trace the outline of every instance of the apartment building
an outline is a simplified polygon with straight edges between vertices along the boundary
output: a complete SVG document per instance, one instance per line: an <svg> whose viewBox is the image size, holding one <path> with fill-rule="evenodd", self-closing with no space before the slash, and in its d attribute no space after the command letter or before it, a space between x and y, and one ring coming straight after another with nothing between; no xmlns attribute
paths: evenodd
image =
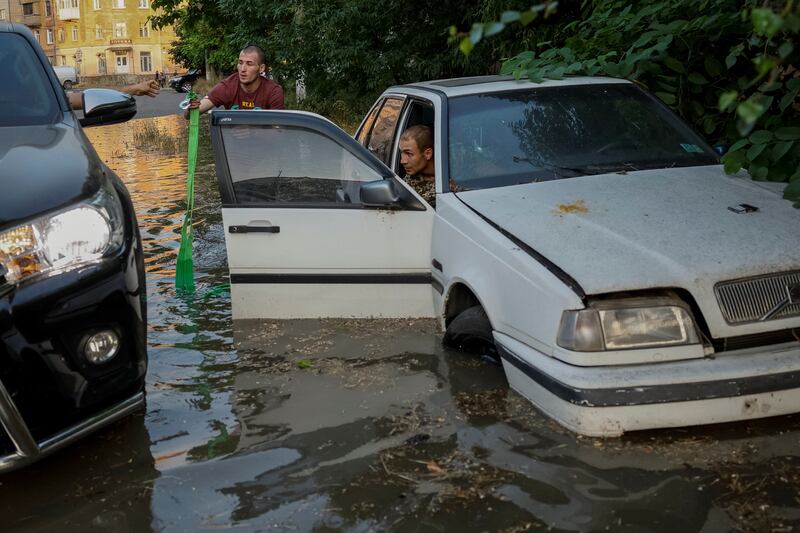
<svg viewBox="0 0 800 533"><path fill-rule="evenodd" d="M31 28L52 64L75 66L82 77L105 75L154 75L156 71L173 72L176 68L168 54L170 43L175 37L171 27L155 31L147 20L152 13L149 0L0 0L0 11L7 2L9 20L20 22Z"/></svg>

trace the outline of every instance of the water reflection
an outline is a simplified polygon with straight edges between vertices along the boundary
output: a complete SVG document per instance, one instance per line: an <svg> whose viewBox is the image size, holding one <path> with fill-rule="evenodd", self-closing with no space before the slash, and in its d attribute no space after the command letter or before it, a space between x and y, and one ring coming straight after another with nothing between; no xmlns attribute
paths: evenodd
<svg viewBox="0 0 800 533"><path fill-rule="evenodd" d="M174 116L87 130L100 156L126 180L140 220L147 261L150 363L146 414L132 417L28 469L0 478L1 529L60 531L191 531L229 527L245 531L281 530L414 531L522 531L542 526L565 531L724 531L800 526L800 510L794 496L800 481L800 416L682 431L651 432L609 440L577 438L541 416L528 402L509 390L500 368L442 349L436 324L430 321L312 320L288 321L231 321L230 300L223 286L227 279L220 210L205 122L199 158L195 247L197 295L179 298L174 291L174 269L185 202L185 122ZM163 150L170 143L142 142L154 133L174 140L178 153Z"/></svg>

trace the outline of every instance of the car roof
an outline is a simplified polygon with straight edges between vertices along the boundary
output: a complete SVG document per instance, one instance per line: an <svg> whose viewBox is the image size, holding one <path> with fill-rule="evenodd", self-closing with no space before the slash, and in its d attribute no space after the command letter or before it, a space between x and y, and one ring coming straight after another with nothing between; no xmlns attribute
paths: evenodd
<svg viewBox="0 0 800 533"><path fill-rule="evenodd" d="M550 87L620 83L631 84L629 80L607 77L566 77L560 80L545 80L541 82L532 82L526 78L517 79L509 75L492 75L488 76L481 76L434 80L392 87L391 90L402 92L404 88L411 88L420 89L443 93L448 97L506 91L529 87Z"/></svg>
<svg viewBox="0 0 800 533"><path fill-rule="evenodd" d="M26 33L32 36L33 35L30 29L26 26L22 24L1 20L0 21L0 32L9 33L17 33L21 34Z"/></svg>

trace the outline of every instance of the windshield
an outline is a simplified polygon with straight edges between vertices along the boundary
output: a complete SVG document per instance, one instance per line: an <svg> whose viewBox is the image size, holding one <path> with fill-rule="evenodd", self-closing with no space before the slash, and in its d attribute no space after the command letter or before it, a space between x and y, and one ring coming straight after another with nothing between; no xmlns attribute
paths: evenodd
<svg viewBox="0 0 800 533"><path fill-rule="evenodd" d="M53 88L37 55L27 40L22 36L11 33L0 33L0 76L3 80L0 84L0 127L52 124L60 119L60 112Z"/></svg>
<svg viewBox="0 0 800 533"><path fill-rule="evenodd" d="M537 88L451 98L449 110L449 151L450 183L453 190L468 190L566 178L582 175L660 168L717 164L719 159L703 140L667 109L632 84L593 84L588 85Z"/></svg>

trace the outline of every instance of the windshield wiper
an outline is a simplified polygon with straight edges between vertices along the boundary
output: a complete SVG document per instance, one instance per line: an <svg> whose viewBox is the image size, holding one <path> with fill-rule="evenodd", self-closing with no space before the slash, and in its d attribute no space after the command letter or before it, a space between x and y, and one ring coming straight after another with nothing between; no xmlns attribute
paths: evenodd
<svg viewBox="0 0 800 533"><path fill-rule="evenodd" d="M551 171L563 178L568 177L582 176L587 174L583 168L566 167L554 165L530 158L517 156L516 155L512 157L513 162L517 163L521 163L523 162L528 163L535 168L539 168ZM565 173L572 173L572 175L565 175Z"/></svg>

